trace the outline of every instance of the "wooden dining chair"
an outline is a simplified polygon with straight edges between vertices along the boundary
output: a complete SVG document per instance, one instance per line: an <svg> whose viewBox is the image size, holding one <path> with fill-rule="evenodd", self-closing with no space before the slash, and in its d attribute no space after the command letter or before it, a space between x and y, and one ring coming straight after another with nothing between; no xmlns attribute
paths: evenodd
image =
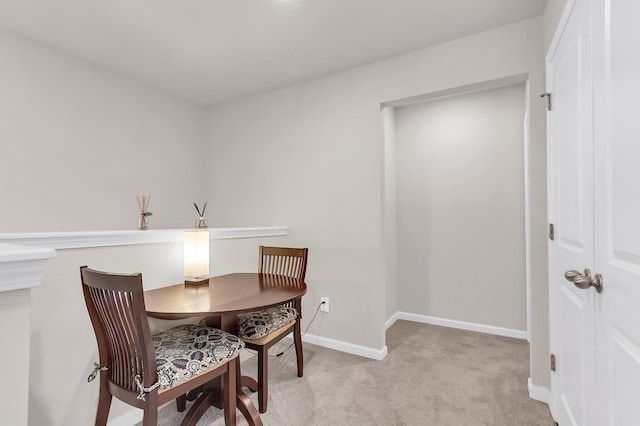
<svg viewBox="0 0 640 426"><path fill-rule="evenodd" d="M303 353L301 335L301 299L299 298L289 303L264 310L251 312L238 315L238 334L245 343L246 347L257 351L258 363L258 381L242 376L242 385L258 393L259 412L263 413L267 411L268 389L268 350L292 331L296 352L298 377L303 377ZM306 273L308 248L267 247L259 246L258 273L278 275L304 280Z"/></svg>
<svg viewBox="0 0 640 426"><path fill-rule="evenodd" d="M99 363L89 377L89 382L98 375L100 380L98 406L95 425L106 425L113 396L128 404L144 410L143 426L157 425L158 407L198 386L212 385L210 391L214 391L212 380L222 375L225 425L236 425L236 371L238 353L245 346L238 337L214 328L197 325L181 325L156 334L151 334L145 307L141 274L124 275L99 272L84 266L80 268L84 298L98 345ZM193 425L207 409L211 401L208 396L193 405L183 421L182 425Z"/></svg>

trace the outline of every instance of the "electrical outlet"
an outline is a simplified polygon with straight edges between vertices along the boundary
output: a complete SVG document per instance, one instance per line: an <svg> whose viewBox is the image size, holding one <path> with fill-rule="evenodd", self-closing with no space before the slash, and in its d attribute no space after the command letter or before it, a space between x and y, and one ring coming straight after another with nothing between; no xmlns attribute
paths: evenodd
<svg viewBox="0 0 640 426"><path fill-rule="evenodd" d="M321 304L320 308L321 312L329 312L329 298L327 297L321 297Z"/></svg>

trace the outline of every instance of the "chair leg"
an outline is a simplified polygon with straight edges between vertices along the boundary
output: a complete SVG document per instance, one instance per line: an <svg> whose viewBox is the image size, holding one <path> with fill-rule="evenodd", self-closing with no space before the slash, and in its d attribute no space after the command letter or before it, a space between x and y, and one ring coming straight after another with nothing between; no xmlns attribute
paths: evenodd
<svg viewBox="0 0 640 426"><path fill-rule="evenodd" d="M101 378L100 384L99 399L97 412L96 417L95 426L106 426L112 400L112 396L108 389L108 384L106 379Z"/></svg>
<svg viewBox="0 0 640 426"><path fill-rule="evenodd" d="M187 395L185 394L176 398L176 407L178 412L183 412L187 409L186 408Z"/></svg>
<svg viewBox="0 0 640 426"><path fill-rule="evenodd" d="M258 350L258 391L259 413L265 413L267 409L268 391L268 349L262 345Z"/></svg>
<svg viewBox="0 0 640 426"><path fill-rule="evenodd" d="M296 317L296 322L294 326L294 331L293 335L294 339L296 353L297 365L298 377L303 377L303 368L304 364L303 355L303 351L301 333L301 323L299 315L297 319Z"/></svg>
<svg viewBox="0 0 640 426"><path fill-rule="evenodd" d="M157 426L158 414L157 396L154 401L148 399L143 409L144 410L142 426ZM147 398L151 397L147 393Z"/></svg>
<svg viewBox="0 0 640 426"><path fill-rule="evenodd" d="M227 369L228 371L224 376L224 404L223 408L224 410L225 426L236 426L236 389L238 385L236 372L237 374L238 357L229 362Z"/></svg>

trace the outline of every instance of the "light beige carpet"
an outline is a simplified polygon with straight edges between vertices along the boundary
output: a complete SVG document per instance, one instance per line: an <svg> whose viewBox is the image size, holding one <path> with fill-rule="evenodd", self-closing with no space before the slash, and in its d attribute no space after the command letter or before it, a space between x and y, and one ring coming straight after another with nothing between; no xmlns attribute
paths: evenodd
<svg viewBox="0 0 640 426"><path fill-rule="evenodd" d="M350 425L505 425L554 425L547 406L528 397L527 380L529 373L529 347L527 341L398 320L387 332L388 356L382 361L375 361L305 343L305 373L303 379L296 376L295 350L291 349L283 357L270 359L270 393L267 413L261 415L265 426ZM159 425L179 425L183 415L175 410L174 404L162 408L159 414ZM223 425L222 411L211 407L197 425ZM253 357L242 364L243 373L255 377L256 361ZM276 354L290 343L286 339L270 352ZM238 424L244 426L246 422L238 410ZM250 394L251 398L257 407L256 394Z"/></svg>

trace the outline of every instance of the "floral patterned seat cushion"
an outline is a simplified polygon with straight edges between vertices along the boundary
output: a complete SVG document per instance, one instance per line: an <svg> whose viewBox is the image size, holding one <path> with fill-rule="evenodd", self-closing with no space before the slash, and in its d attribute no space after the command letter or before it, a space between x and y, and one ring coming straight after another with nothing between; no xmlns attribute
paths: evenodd
<svg viewBox="0 0 640 426"><path fill-rule="evenodd" d="M155 351L158 377L160 389L167 389L175 386L187 380L201 372L237 355L240 350L244 347L244 343L236 336L214 328L198 325L181 325L153 335L152 339Z"/></svg>
<svg viewBox="0 0 640 426"><path fill-rule="evenodd" d="M239 336L246 339L250 339L254 340L259 339L274 331L279 329L290 323L296 319L297 313L296 309L286 306L278 306L262 310L238 315L238 326Z"/></svg>

